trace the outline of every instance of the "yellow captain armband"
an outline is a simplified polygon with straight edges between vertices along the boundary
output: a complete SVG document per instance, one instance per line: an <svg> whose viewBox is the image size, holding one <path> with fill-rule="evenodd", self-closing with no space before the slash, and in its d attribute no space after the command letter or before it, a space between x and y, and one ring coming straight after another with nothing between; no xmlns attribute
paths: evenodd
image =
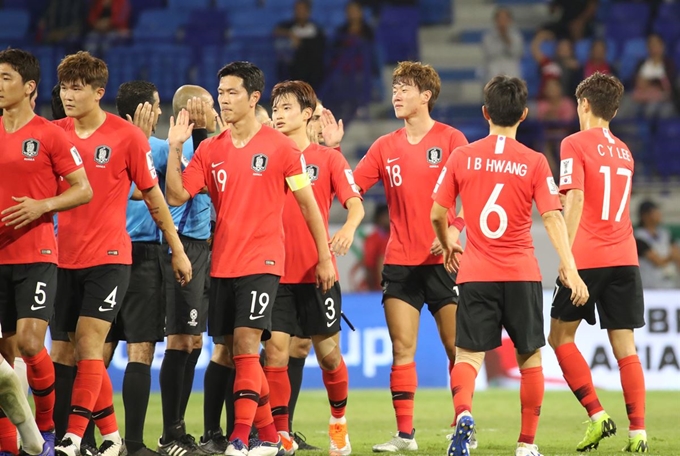
<svg viewBox="0 0 680 456"><path fill-rule="evenodd" d="M311 182L308 173L303 173L298 175L287 177L286 181L289 187L293 191L297 191L308 186Z"/></svg>

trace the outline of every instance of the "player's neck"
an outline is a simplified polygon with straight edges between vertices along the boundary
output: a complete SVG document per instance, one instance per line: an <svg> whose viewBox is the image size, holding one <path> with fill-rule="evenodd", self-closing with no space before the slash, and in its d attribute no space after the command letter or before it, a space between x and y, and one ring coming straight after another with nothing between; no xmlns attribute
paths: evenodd
<svg viewBox="0 0 680 456"><path fill-rule="evenodd" d="M609 129L609 122L601 118L592 115L585 118L582 126L582 130L586 130L594 128L600 128Z"/></svg>
<svg viewBox="0 0 680 456"><path fill-rule="evenodd" d="M412 144L418 144L426 134L431 130L435 123L435 121L430 117L429 112L422 112L410 117L404 119L407 140Z"/></svg>
<svg viewBox="0 0 680 456"><path fill-rule="evenodd" d="M511 127L503 127L490 124L489 135L503 136L507 138L516 139L516 135L519 124Z"/></svg>
<svg viewBox="0 0 680 456"><path fill-rule="evenodd" d="M1 117L5 131L8 133L13 133L20 129L32 120L35 114L28 103L22 102L16 106L8 109L4 109L2 117Z"/></svg>
<svg viewBox="0 0 680 456"><path fill-rule="evenodd" d="M75 130L78 137L85 139L91 136L105 121L107 116L105 111L101 109L98 105L97 107L81 117L73 118Z"/></svg>
<svg viewBox="0 0 680 456"><path fill-rule="evenodd" d="M256 119L253 112L253 116L247 116L232 124L230 131L231 140L235 147L240 148L245 147L248 143L260 130L262 126Z"/></svg>
<svg viewBox="0 0 680 456"><path fill-rule="evenodd" d="M300 151L304 151L310 144L310 140L309 139L305 128L301 128L289 133L287 136L294 141Z"/></svg>

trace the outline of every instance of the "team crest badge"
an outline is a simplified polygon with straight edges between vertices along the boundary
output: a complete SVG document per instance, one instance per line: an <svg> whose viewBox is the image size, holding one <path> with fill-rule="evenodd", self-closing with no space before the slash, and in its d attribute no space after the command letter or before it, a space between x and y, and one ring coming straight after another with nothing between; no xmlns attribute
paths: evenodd
<svg viewBox="0 0 680 456"><path fill-rule="evenodd" d="M437 147L434 147L427 150L427 161L431 164L435 165L440 163L442 160L442 149Z"/></svg>
<svg viewBox="0 0 680 456"><path fill-rule="evenodd" d="M22 148L22 153L25 157L32 158L38 155L39 147L39 142L34 139L28 139L23 141Z"/></svg>
<svg viewBox="0 0 680 456"><path fill-rule="evenodd" d="M315 165L306 165L306 170L310 180L312 182L317 180L319 175L319 167Z"/></svg>
<svg viewBox="0 0 680 456"><path fill-rule="evenodd" d="M259 153L261 154L255 154L252 158L251 167L255 172L259 173L265 171L267 166L268 158L265 154Z"/></svg>
<svg viewBox="0 0 680 456"><path fill-rule="evenodd" d="M107 146L103 145L104 146L99 146L95 149L94 158L95 162L100 165L103 165L109 162L111 154L111 148Z"/></svg>

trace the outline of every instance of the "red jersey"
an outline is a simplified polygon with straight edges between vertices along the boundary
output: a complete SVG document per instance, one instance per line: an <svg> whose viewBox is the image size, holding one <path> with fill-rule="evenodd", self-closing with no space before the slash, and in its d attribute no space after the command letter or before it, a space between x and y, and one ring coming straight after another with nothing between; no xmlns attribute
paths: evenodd
<svg viewBox="0 0 680 456"><path fill-rule="evenodd" d="M211 277L231 278L257 274L283 275L285 256L282 216L288 187L294 191L309 184L304 158L293 141L270 127L263 126L243 148L234 147L229 130L202 142L183 174L184 187L192 197L207 185L216 213L216 226L213 241Z"/></svg>
<svg viewBox="0 0 680 456"><path fill-rule="evenodd" d="M131 241L126 229L126 210L132 181L141 190L148 190L158 183L148 140L139 128L117 116L107 113L104 123L88 138L82 139L76 134L73 118L67 118L55 121L66 133L71 142L76 145L81 154L93 191L93 197L90 203L59 214L58 239L60 252L59 267L67 269L80 269L107 264L131 264Z"/></svg>
<svg viewBox="0 0 680 456"><path fill-rule="evenodd" d="M372 233L364 239L364 250L363 263L366 268L372 270L377 268L381 259L384 263L384 258L387 244L389 239L389 234L377 226ZM380 273L375 278L375 283L367 283L370 290L382 290Z"/></svg>
<svg viewBox="0 0 680 456"><path fill-rule="evenodd" d="M431 195L441 170L453 150L468 143L461 131L436 121L433 127L418 144L410 144L403 128L379 138L372 146L357 166L354 175L356 183L364 193L380 179L384 184L390 219L390 239L387 245L384 264L412 266L419 265L442 264L442 257L429 254L435 235L430 219L430 213L432 204ZM450 214L451 223L455 217L455 207L451 206Z"/></svg>
<svg viewBox="0 0 680 456"><path fill-rule="evenodd" d="M578 269L638 265L638 257L629 210L634 162L627 145L617 138L608 129L593 128L571 135L563 140L561 147L560 188L562 194L572 189L578 189L584 191L584 202L582 215L572 248L576 263Z"/></svg>
<svg viewBox="0 0 680 456"><path fill-rule="evenodd" d="M457 283L474 282L496 282L541 281L540 269L535 255L531 233L533 200L541 214L561 208L559 193L545 156L532 150L513 139L502 136L491 135L483 139L456 150L449 159L439 179L433 195L436 202L447 208L454 204L456 196L460 194L465 213L467 232L467 242L456 280Z"/></svg>
<svg viewBox="0 0 680 456"><path fill-rule="evenodd" d="M315 197L327 230L329 214L332 202L335 194L344 207L347 200L353 197L360 197L355 185L351 169L345 157L336 149L329 148L316 144L310 144L304 151L307 172L309 176ZM292 192L286 198L283 214L283 225L285 236L285 275L281 278L281 283L293 284L306 283L315 283L316 279L315 272L318 261L318 256L314 240ZM335 255L331 258L335 266L336 276L339 280Z"/></svg>
<svg viewBox="0 0 680 456"><path fill-rule="evenodd" d="M5 132L4 124L0 120L0 167L2 174L0 181L0 211L18 204L12 197L26 196L36 200L57 196L59 176L66 176L83 167L82 160L77 150L68 140L64 132L40 116L34 116L27 124L14 133ZM47 213L24 228L17 230L0 222L0 264L25 264L42 262L57 263L57 249L52 214Z"/></svg>

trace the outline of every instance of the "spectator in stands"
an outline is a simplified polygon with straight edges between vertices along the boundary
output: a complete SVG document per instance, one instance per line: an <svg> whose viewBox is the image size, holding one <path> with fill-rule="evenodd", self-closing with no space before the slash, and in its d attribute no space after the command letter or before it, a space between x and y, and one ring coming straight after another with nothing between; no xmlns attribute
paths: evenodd
<svg viewBox="0 0 680 456"><path fill-rule="evenodd" d="M487 65L486 72L487 80L498 75L506 75L512 77L522 77L520 64L524 51L524 40L522 35L518 28L513 24L513 18L509 9L505 8L498 8L494 14L495 27L486 32L483 38L483 48Z"/></svg>
<svg viewBox="0 0 680 456"><path fill-rule="evenodd" d="M86 12L86 4L85 0L50 0L46 8L43 16L38 23L37 34L37 41L52 44L57 44L65 46L66 55L79 49L85 26L84 19Z"/></svg>
<svg viewBox="0 0 680 456"><path fill-rule="evenodd" d="M597 10L598 0L552 0L550 7L551 14L560 16L558 20L545 26L544 29L552 32L558 39L567 38L575 42L581 39L591 37L594 31L594 21Z"/></svg>
<svg viewBox="0 0 680 456"><path fill-rule="evenodd" d="M588 59L583 68L583 79L587 78L597 72L610 75L616 75L611 65L607 60L607 42L601 39L597 39L592 42Z"/></svg>
<svg viewBox="0 0 680 456"><path fill-rule="evenodd" d="M131 11L131 7L128 0L94 0L91 4L87 19L89 28L89 32L86 38L85 48L93 55L102 56L109 47L130 37L129 20Z"/></svg>
<svg viewBox="0 0 680 456"><path fill-rule="evenodd" d="M544 143L540 146L548 161L551 169L555 174L558 169L559 155L560 144L563 138L575 131L575 122L577 118L576 104L573 96L567 96L563 91L562 86L558 79L547 79L542 96L537 102L536 117L540 120L546 123L543 137Z"/></svg>
<svg viewBox="0 0 680 456"><path fill-rule="evenodd" d="M389 214L387 206L383 204L377 207L374 213L374 230L364 241L364 251L363 264L366 277L366 283L368 290L382 290L381 280L384 260L385 251L390 234L390 225Z"/></svg>
<svg viewBox="0 0 680 456"><path fill-rule="evenodd" d="M643 288L674 288L678 286L678 269L680 265L680 248L672 242L670 231L662 225L662 215L657 205L651 201L643 201L639 207L639 227L635 229L635 235L638 251Z"/></svg>
<svg viewBox="0 0 680 456"><path fill-rule="evenodd" d="M639 63L634 78L634 87L631 100L637 105L637 114L648 118L671 117L675 112L673 104L674 100L677 96L676 83L676 70L673 61L665 55L665 44L662 37L656 34L652 34L647 38L648 57Z"/></svg>
<svg viewBox="0 0 680 456"><path fill-rule="evenodd" d="M318 92L324 76L324 64L325 38L323 30L319 25L310 20L311 12L311 4L309 0L296 0L294 7L294 18L278 25L274 31L274 35L279 38L277 47L281 51L279 55L279 80L289 79L306 81Z"/></svg>
<svg viewBox="0 0 680 456"><path fill-rule="evenodd" d="M544 41L553 40L555 36L551 31L541 30L535 36L531 44L531 48L532 56L538 64L541 80L539 93L542 97L547 80L552 79L558 79L562 86L563 93L568 94L574 94L577 86L581 79L582 74L582 70L578 61L575 57L572 42L568 39L561 39L557 42L554 59L543 53L541 46Z"/></svg>
<svg viewBox="0 0 680 456"><path fill-rule="evenodd" d="M374 39L374 33L372 28L364 18L363 10L358 1L348 1L345 11L346 15L346 22L337 29L335 34L336 38L336 44L341 46L351 44L357 40L362 40L371 44Z"/></svg>

